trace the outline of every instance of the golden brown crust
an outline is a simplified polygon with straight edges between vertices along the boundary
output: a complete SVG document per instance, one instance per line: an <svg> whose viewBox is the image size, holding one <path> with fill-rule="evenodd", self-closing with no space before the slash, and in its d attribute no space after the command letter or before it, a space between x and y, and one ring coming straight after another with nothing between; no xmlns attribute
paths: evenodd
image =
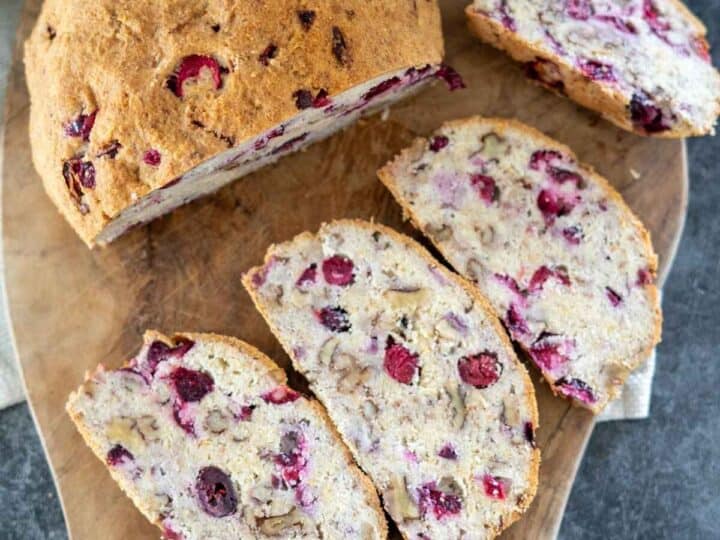
<svg viewBox="0 0 720 540"><path fill-rule="evenodd" d="M501 133L508 129L522 132L542 146L554 148L577 162L577 157L569 147L551 138L534 128L514 119L488 118L474 116L447 122L442 127L453 128L475 123L490 125L495 130ZM592 166L582 163L581 166L589 172L594 182L598 184L608 197L620 207L625 215L629 227L634 227L642 241L645 256L650 263L650 273L656 277L658 260L652 245L650 233L620 195L606 179L595 172ZM404 217L410 221L418 230L423 231L421 222L410 205L402 205L402 196L394 181L393 167L406 157L426 147L426 138L417 138L413 143L377 172L378 177L402 207ZM655 311L653 338L650 345L633 358L628 360L626 364L627 369L618 374L618 378L624 383L631 372L645 362L655 347L661 340L662 317L657 286L653 283L645 286ZM441 252L441 246L432 236L426 236ZM595 406L587 406L594 414L598 414L602 409ZM610 400L618 396L614 386L610 394ZM559 395L553 384L548 384L554 395ZM573 404L580 406L574 399Z"/></svg>
<svg viewBox="0 0 720 540"><path fill-rule="evenodd" d="M261 2L214 0L202 3L191 0L127 1L47 0L25 45L26 76L31 99L30 132L34 163L52 200L88 245L110 220L133 201L179 177L183 173L228 148L228 137L238 144L298 114L293 93L302 88L315 93L324 88L331 97L361 83L398 69L440 63L444 52L437 1L366 2L354 0L308 4L300 1L268 0ZM180 99L165 85L184 57L191 55L210 55L231 72L223 76L222 88L215 92L208 84ZM115 159L95 158L96 187L88 190L90 212L83 216L68 192L62 174L63 164L80 150L95 157L114 140L123 145ZM79 139L63 136L63 126L72 119L99 110L86 150ZM143 154L151 148L161 150L162 162L156 167L143 164ZM316 12L311 25L304 29L297 12L310 9ZM270 44L278 48L265 66L260 57Z"/></svg>
<svg viewBox="0 0 720 540"><path fill-rule="evenodd" d="M606 119L624 130L644 135L633 126L628 113L628 102L619 90L608 85L598 84L585 76L563 56L538 47L525 40L517 33L505 28L501 22L475 11L472 4L467 6L465 11L470 31L482 40L506 52L517 62L530 62L540 58L548 59L557 65L564 88L564 93L555 92L599 113ZM691 136L707 135L708 131L694 126L678 124L669 129L651 135L660 138L683 138ZM687 17L689 23L696 28L699 36L705 36L706 30L702 23L678 0L671 0ZM720 100L715 103L714 116L720 115Z"/></svg>
<svg viewBox="0 0 720 540"><path fill-rule="evenodd" d="M252 345L233 337L211 333L175 332L171 338L155 330L147 330L142 337L145 346L157 340L170 344L178 337L185 337L194 341L211 342L221 343L237 349L268 369L279 384L287 384L286 372L267 356ZM323 406L317 400L302 396L312 409L324 420L327 428L337 442L343 453L346 463L360 485L365 487L365 493L369 495L367 502L375 510L378 522L382 527L381 536L387 538L387 524L379 498L373 484L365 474L359 469L343 439L332 422ZM66 405L66 409L76 427L86 443L100 460L104 462L104 452L85 428L81 418L81 414L72 407L73 396L84 391L88 381L93 377L87 372L85 381L77 391L71 394ZM110 474L126 495L130 495L123 487L120 476L113 468L108 468ZM153 520L149 511L137 506L149 521L162 528L162 523L157 520ZM100 364L95 372L104 371L104 367Z"/></svg>
<svg viewBox="0 0 720 540"><path fill-rule="evenodd" d="M535 427L540 426L534 387L526 368L517 358L511 343L488 301L472 283L442 266L426 249L414 240L384 225L357 219L340 219L321 225L319 232L325 227L333 224L354 226L369 231L379 230L382 234L390 237L395 241L416 252L430 265L437 269L446 279L460 286L476 303L490 321L501 340L509 357L515 359L518 370L522 375L525 387L526 403L532 414L532 422ZM519 509L511 514L502 516L503 529L493 530L489 538L493 538L517 520L530 505L537 491L540 461L540 450L536 447L532 453L531 470L527 495L523 500ZM242 277L243 284L257 308L276 337L280 335L279 329L273 324L267 312L262 306L256 293L256 288L252 282L252 276L270 262L277 245L273 244L268 248L262 265L251 268ZM303 238L315 238L316 234L306 231L283 243L294 243ZM291 351L281 343L296 369L301 371Z"/></svg>

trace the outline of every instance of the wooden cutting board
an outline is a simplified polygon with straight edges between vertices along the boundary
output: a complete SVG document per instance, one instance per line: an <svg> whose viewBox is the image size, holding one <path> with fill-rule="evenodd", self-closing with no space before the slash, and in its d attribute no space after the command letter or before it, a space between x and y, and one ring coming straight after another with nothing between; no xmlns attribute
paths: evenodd
<svg viewBox="0 0 720 540"><path fill-rule="evenodd" d="M393 109L385 121L374 116L299 155L294 155L124 237L105 250L88 251L47 199L31 163L28 136L28 99L22 65L22 44L36 18L41 0L29 0L23 12L8 89L3 147L3 232L7 290L16 348L30 403L55 476L72 538L142 539L159 536L110 479L103 466L84 445L63 409L67 394L81 382L84 372L100 362L115 368L138 349L143 329L210 331L236 336L253 343L287 368L290 362L255 310L239 282L242 271L259 262L269 243L285 240L306 229L315 230L323 221L341 217L372 218L412 234L411 228L402 223L399 208L377 180L374 172L417 134L427 134L445 120L476 114L518 117L574 148L582 160L591 163L618 188L651 231L660 259L660 281L666 277L681 231L688 199L684 142L644 139L618 130L591 113L526 83L518 66L487 46L481 45L466 32L462 10L466 0L442 1L448 62L462 72L469 89L450 94L441 83ZM569 492L593 425L592 416L552 396L533 369L542 421L538 436L543 455L538 495L527 515L504 534L503 538L555 538ZM307 388L298 376L291 374L292 385Z"/></svg>

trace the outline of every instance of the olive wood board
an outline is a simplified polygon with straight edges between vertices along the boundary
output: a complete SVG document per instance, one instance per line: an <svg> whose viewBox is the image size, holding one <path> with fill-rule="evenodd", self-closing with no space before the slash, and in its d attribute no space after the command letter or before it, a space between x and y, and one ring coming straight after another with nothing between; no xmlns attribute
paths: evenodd
<svg viewBox="0 0 720 540"><path fill-rule="evenodd" d="M146 327L167 331L210 331L235 336L254 344L288 369L290 362L240 284L241 273L260 262L267 247L305 230L316 230L323 221L344 217L371 218L418 237L402 220L400 208L376 178L375 171L418 135L427 134L447 120L472 115L516 117L565 143L612 182L651 231L660 260L660 283L667 275L684 222L688 184L684 141L642 138L619 130L596 115L525 81L520 67L497 51L476 41L466 30L463 12L465 1L442 1L448 63L462 74L469 88L450 93L441 82L391 109L386 117L375 115L301 153L295 154L123 237L105 249L88 250L52 206L32 165L28 137L28 102L21 48L39 12L40 0L28 0L21 16L7 93L2 162L2 218L7 295L16 351L31 408L57 483L70 536L75 539L159 538L159 530L146 522L83 443L64 410L66 397L98 362L115 368L137 351ZM595 421L589 413L553 396L534 369L529 369L537 390L540 415L538 441L542 454L539 490L528 513L502 535L503 539L553 539L557 535L568 495ZM302 378L291 372L290 381L296 388L307 389Z"/></svg>

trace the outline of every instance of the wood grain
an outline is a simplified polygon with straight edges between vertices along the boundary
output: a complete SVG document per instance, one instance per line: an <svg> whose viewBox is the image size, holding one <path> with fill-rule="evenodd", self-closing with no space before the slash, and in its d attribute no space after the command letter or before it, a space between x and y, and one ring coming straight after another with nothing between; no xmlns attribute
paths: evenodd
<svg viewBox="0 0 720 540"><path fill-rule="evenodd" d="M41 2L30 0L24 8L8 90L3 148L3 229L8 299L17 352L30 403L55 475L72 538L158 538L158 531L144 521L82 442L64 411L66 395L81 382L84 372L100 362L114 368L137 349L143 329L212 331L240 337L256 345L290 370L288 360L252 306L238 279L244 270L260 262L267 245L308 229L315 230L322 221L340 217L370 217L412 234L401 221L400 210L375 177L375 171L417 134L426 134L443 121L473 114L517 117L569 145L617 186L651 231L661 262L660 279L666 276L682 227L687 201L687 175L683 142L645 139L620 131L592 114L525 82L519 68L499 53L475 41L465 30L461 1L443 1L447 58L464 76L469 89L450 94L440 84L392 110L386 121L374 116L328 140L229 186L214 196L195 203L126 236L105 250L89 252L51 205L32 166L28 142L28 104L20 48L34 21ZM555 538L571 485L593 425L592 416L551 395L535 373L541 419L539 442L543 452L539 493L527 515L504 534L503 538ZM304 390L304 380L291 372L291 383Z"/></svg>

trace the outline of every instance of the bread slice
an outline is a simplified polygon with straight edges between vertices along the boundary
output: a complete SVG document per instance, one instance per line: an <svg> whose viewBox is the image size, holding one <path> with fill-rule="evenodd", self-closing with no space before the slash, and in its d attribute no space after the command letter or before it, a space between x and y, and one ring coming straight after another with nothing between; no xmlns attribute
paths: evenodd
<svg viewBox="0 0 720 540"><path fill-rule="evenodd" d="M162 528L166 539L280 538L287 539L325 538L380 539L387 537L386 523L375 490L355 464L320 405L287 387L285 373L262 353L242 341L217 335L184 333L169 338L155 332L146 332L142 351L123 368L112 372L100 366L69 399L67 409L87 444L107 466L112 476L147 519Z"/></svg>
<svg viewBox="0 0 720 540"><path fill-rule="evenodd" d="M525 72L530 78L586 107L598 112L621 128L641 134L665 137L682 137L712 133L720 108L720 77L712 65L704 26L681 2L674 0L637 0L621 1L575 0L561 1L531 0L475 0L466 10L470 28L480 39L506 52L514 59L524 64Z"/></svg>
<svg viewBox="0 0 720 540"><path fill-rule="evenodd" d="M571 150L520 122L476 117L447 123L428 139L419 139L377 173L412 220L431 240L457 271L475 282L490 301L515 340L526 350L555 391L598 413L617 394L629 373L644 361L660 338L661 316L657 288L653 283L658 263L647 231L613 188L589 167L578 163Z"/></svg>
<svg viewBox="0 0 720 540"><path fill-rule="evenodd" d="M414 241L384 226L361 221L343 220L323 225L317 234L303 233L291 241L270 247L263 265L250 270L242 279L246 289L301 373L306 376L362 468L380 491L386 508L406 539L490 538L515 521L531 502L536 491L539 457L534 437L538 421L533 385L485 299L470 284L445 269Z"/></svg>
<svg viewBox="0 0 720 540"><path fill-rule="evenodd" d="M457 75L442 64L443 42L439 9L436 0L417 2L369 2L358 0L307 3L267 0L261 2L210 0L199 3L195 0L98 0L46 0L25 48L25 68L31 102L29 129L34 163L53 202L88 246L107 244L131 228L147 222L327 136L357 120L361 114L375 111L417 91L438 76L454 88L462 84Z"/></svg>

